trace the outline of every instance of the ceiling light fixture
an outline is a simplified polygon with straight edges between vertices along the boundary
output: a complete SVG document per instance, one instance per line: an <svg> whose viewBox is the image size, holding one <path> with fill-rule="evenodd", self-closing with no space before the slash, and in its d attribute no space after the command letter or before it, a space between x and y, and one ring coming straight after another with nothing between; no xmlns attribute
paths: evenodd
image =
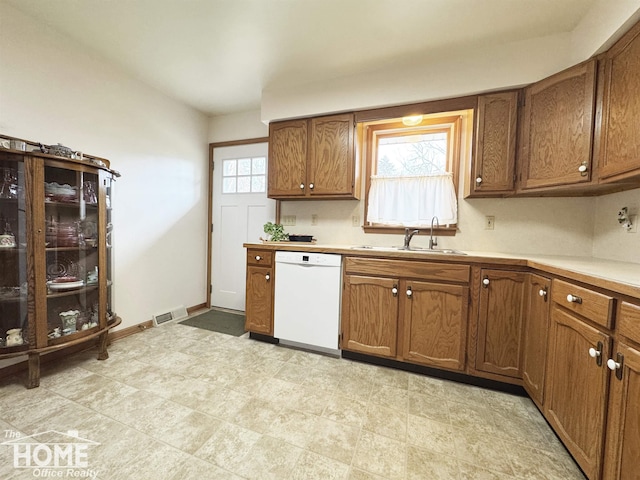
<svg viewBox="0 0 640 480"><path fill-rule="evenodd" d="M402 118L402 123L407 126L414 126L418 125L422 122L423 118L423 115L409 115L411 116L406 116Z"/></svg>

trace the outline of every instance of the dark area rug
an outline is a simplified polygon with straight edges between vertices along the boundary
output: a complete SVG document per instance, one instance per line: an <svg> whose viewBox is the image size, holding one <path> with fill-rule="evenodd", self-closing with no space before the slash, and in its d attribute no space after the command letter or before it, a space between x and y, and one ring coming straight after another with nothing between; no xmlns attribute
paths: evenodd
<svg viewBox="0 0 640 480"><path fill-rule="evenodd" d="M235 336L240 336L244 334L245 315L232 313L218 310L212 310L179 322L181 324Z"/></svg>

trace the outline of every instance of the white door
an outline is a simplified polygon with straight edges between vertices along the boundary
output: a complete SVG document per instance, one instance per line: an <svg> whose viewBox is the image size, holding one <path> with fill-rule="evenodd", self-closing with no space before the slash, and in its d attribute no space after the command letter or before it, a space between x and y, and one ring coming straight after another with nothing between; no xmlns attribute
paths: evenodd
<svg viewBox="0 0 640 480"><path fill-rule="evenodd" d="M264 236L263 227L265 223L275 219L275 201L267 198L266 194L267 180L267 163L268 143L252 144L214 148L214 155L212 212L213 213L212 248L212 289L211 304L215 306L243 311L245 307L246 255L243 242L258 242L260 237Z"/></svg>

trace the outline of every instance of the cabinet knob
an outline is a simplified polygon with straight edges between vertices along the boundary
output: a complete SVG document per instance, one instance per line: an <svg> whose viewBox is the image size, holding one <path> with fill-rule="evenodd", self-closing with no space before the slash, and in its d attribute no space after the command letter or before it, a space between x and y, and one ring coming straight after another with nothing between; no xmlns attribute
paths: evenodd
<svg viewBox="0 0 640 480"><path fill-rule="evenodd" d="M612 359L608 359L607 362L607 366L610 370L615 371L620 368L621 368L621 364Z"/></svg>
<svg viewBox="0 0 640 480"><path fill-rule="evenodd" d="M311 184L310 182L309 187L311 190L314 188L314 184L312 183Z"/></svg>
<svg viewBox="0 0 640 480"><path fill-rule="evenodd" d="M546 297L547 293L546 289L540 289L539 292L539 296L542 297Z"/></svg>
<svg viewBox="0 0 640 480"><path fill-rule="evenodd" d="M578 168L578 170L581 174L586 175L586 173L588 169L587 165L583 162Z"/></svg>
<svg viewBox="0 0 640 480"><path fill-rule="evenodd" d="M603 343L599 341L596 347L592 347L588 349L589 356L595 359L598 366L602 366L602 355L601 355L603 347Z"/></svg>
<svg viewBox="0 0 640 480"><path fill-rule="evenodd" d="M478 185L482 183L483 179L482 181L482 177L478 176L475 180L476 184L478 184Z"/></svg>
<svg viewBox="0 0 640 480"><path fill-rule="evenodd" d="M302 189L302 191L305 187L305 186L302 182L300 185L300 189Z"/></svg>
<svg viewBox="0 0 640 480"><path fill-rule="evenodd" d="M410 298L412 297L412 292L411 287L409 287L406 292L407 297Z"/></svg>
<svg viewBox="0 0 640 480"><path fill-rule="evenodd" d="M262 258L261 256L257 255L256 254L255 259L256 261L260 261Z"/></svg>
<svg viewBox="0 0 640 480"><path fill-rule="evenodd" d="M582 299L581 297L570 294L568 294L566 298L569 303L575 303L580 304L582 303Z"/></svg>
<svg viewBox="0 0 640 480"><path fill-rule="evenodd" d="M266 274L265 277L266 281L269 281L270 279L270 274Z"/></svg>
<svg viewBox="0 0 640 480"><path fill-rule="evenodd" d="M392 293L394 297L396 297L398 292L397 284L396 286L395 283L391 290Z"/></svg>
<svg viewBox="0 0 640 480"><path fill-rule="evenodd" d="M624 357L622 353L617 353L617 361L612 359L607 359L607 366L610 370L615 372L616 377L618 380L622 380L623 372Z"/></svg>
<svg viewBox="0 0 640 480"><path fill-rule="evenodd" d="M486 288L487 288L490 283L490 281L488 277L485 277L482 281L483 287Z"/></svg>

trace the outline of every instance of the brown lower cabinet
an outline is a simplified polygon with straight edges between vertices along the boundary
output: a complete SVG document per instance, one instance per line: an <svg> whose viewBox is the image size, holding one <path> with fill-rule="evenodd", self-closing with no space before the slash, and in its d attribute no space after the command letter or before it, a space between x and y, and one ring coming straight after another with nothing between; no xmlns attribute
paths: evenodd
<svg viewBox="0 0 640 480"><path fill-rule="evenodd" d="M523 386L529 395L540 409L544 404L544 387L546 368L547 349L549 329L549 312L551 279L531 273L527 274L525 308L523 331L524 331L523 340L522 371Z"/></svg>
<svg viewBox="0 0 640 480"><path fill-rule="evenodd" d="M253 249L247 250L247 264L246 283L245 330L266 335L273 335L273 300L275 280L273 258L275 252Z"/></svg>
<svg viewBox="0 0 640 480"><path fill-rule="evenodd" d="M436 367L462 371L465 367L469 270L468 266L346 257L344 261L344 281L342 319L342 349ZM436 278L457 282L453 284L429 281Z"/></svg>
<svg viewBox="0 0 640 480"><path fill-rule="evenodd" d="M607 366L610 371L610 393L609 398L603 479L608 480L640 480L640 315L640 306L624 302L620 306L618 318L618 332L622 339L616 342L611 356L607 361Z"/></svg>
<svg viewBox="0 0 640 480"><path fill-rule="evenodd" d="M521 374L521 364L523 309L523 304L527 274L525 272L489 269L481 269L481 288L479 304L477 349L476 356L476 370L511 377L519 378Z"/></svg>

